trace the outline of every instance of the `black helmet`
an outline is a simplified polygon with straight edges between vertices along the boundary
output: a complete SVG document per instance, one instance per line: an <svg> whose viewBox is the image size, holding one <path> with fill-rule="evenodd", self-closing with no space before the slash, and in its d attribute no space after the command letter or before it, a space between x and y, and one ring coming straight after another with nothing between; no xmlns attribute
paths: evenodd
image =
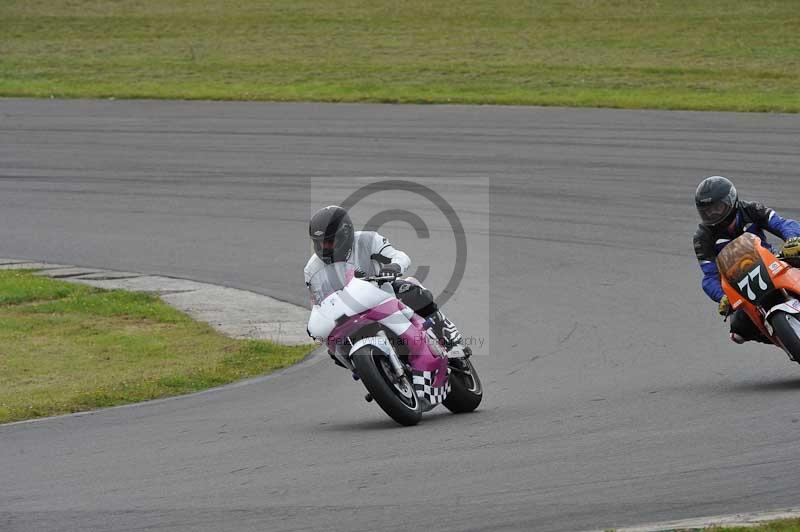
<svg viewBox="0 0 800 532"><path fill-rule="evenodd" d="M309 225L309 235L312 240L315 254L327 264L335 262L341 262L346 260L352 248L354 239L354 230L352 222L346 210L338 206L332 205L320 210L312 216Z"/></svg>
<svg viewBox="0 0 800 532"><path fill-rule="evenodd" d="M737 206L738 198L736 189L732 182L723 176L713 176L705 179L698 186L695 196L695 203L703 225L712 226L728 221L735 212Z"/></svg>

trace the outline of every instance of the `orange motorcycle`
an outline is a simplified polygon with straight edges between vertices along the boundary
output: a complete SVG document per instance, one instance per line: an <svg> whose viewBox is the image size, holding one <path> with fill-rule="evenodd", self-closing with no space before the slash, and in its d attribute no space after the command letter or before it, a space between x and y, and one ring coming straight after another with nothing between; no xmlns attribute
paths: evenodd
<svg viewBox="0 0 800 532"><path fill-rule="evenodd" d="M766 337L774 344L784 350L792 360L800 363L800 272L797 260L779 257L763 246L757 236L747 232L734 240L723 249L717 258L717 264L720 274L723 289L729 300L733 310L743 309Z"/></svg>

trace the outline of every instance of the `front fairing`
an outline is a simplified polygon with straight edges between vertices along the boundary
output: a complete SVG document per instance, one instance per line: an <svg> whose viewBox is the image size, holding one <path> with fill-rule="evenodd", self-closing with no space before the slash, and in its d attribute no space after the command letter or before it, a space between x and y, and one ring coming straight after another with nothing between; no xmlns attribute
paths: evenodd
<svg viewBox="0 0 800 532"><path fill-rule="evenodd" d="M775 289L772 279L774 275L780 268L780 261L764 246L758 237L750 233L745 233L734 240L724 248L717 258L717 267L724 282L723 287L732 292L735 297L728 296L735 308L739 306L744 300L757 305L760 300Z"/></svg>
<svg viewBox="0 0 800 532"><path fill-rule="evenodd" d="M765 320L774 306L787 303L787 298L796 298L800 293L800 271L791 267L766 248L758 237L751 234L746 233L727 245L717 258L717 264L720 274L723 289L734 310L742 309L765 336L772 338L772 331ZM780 292L777 298L773 296L776 292Z"/></svg>
<svg viewBox="0 0 800 532"><path fill-rule="evenodd" d="M415 379L426 379L428 389L438 390L440 399L445 396L448 376L447 359L437 342L423 326L423 320L396 298L391 283L384 283L381 287L353 276L351 271L331 264L330 269L309 283L314 303L309 320L308 331L316 338L326 343L331 351L341 360L346 356L344 352L350 339L359 336L359 331L369 325L377 323L395 340L402 343Z"/></svg>
<svg viewBox="0 0 800 532"><path fill-rule="evenodd" d="M337 338L330 338L335 329L351 321L346 319L363 314L395 298L390 284L386 283L382 288L353 276L352 269L339 267L339 262L325 268L311 279L309 285L314 303L309 319L308 330L313 337L328 342L343 338L342 331L338 331ZM352 330L352 326L346 329Z"/></svg>

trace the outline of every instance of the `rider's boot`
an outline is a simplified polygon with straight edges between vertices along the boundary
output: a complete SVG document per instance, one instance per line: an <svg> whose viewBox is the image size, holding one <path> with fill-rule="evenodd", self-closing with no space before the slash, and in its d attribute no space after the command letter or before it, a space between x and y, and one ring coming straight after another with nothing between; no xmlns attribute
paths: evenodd
<svg viewBox="0 0 800 532"><path fill-rule="evenodd" d="M732 332L730 334L730 339L734 342L738 344L743 344L749 341L754 341L759 343L768 344L774 343L762 334L758 334L758 335L752 338L746 338L739 334L740 333Z"/></svg>
<svg viewBox="0 0 800 532"><path fill-rule="evenodd" d="M739 344L743 344L747 341L744 337L737 333L731 331L730 335L730 339L735 343Z"/></svg>
<svg viewBox="0 0 800 532"><path fill-rule="evenodd" d="M434 334L441 342L445 350L449 360L450 365L462 369L465 365L464 361L471 356L471 349L467 346L463 346L463 338L457 327L439 310L428 318L432 323L431 330Z"/></svg>

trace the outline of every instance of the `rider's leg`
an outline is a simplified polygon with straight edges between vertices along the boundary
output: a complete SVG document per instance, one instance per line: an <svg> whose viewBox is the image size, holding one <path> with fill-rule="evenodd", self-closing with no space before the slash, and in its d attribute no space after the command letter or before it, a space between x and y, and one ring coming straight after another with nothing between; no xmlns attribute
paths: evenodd
<svg viewBox="0 0 800 532"><path fill-rule="evenodd" d="M459 348L462 341L462 336L456 325L446 317L438 307L434 300L433 295L429 290L418 284L398 278L393 285L398 298L419 315L430 320L432 324L431 329L435 336L442 341L446 350L451 351L458 346L458 353L469 348ZM464 356L470 354L466 351Z"/></svg>
<svg viewBox="0 0 800 532"><path fill-rule="evenodd" d="M438 311L438 307L435 302L432 293L421 285L402 279L396 279L393 284L394 291L398 298L404 304L412 309L416 313L426 319Z"/></svg>
<svg viewBox="0 0 800 532"><path fill-rule="evenodd" d="M755 341L763 343L771 343L763 334L753 322L743 309L738 309L730 316L730 326L731 340L739 344L749 341Z"/></svg>

